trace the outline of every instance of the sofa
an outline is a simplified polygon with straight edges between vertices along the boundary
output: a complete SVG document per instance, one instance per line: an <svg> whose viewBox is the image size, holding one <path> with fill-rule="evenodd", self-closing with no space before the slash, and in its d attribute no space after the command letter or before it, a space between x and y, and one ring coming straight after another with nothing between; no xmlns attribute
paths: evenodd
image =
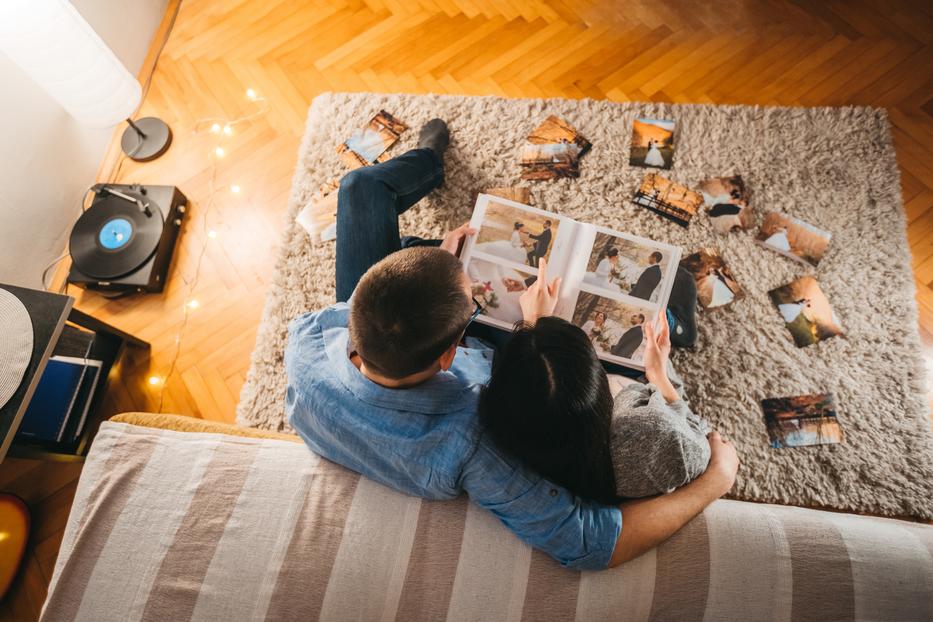
<svg viewBox="0 0 933 622"><path fill-rule="evenodd" d="M720 499L661 546L615 569L598 572L571 571L524 544L487 512L463 499L433 503L392 491L311 453L296 437L170 415L128 413L101 425L81 476L42 615L43 620L511 620L933 620L933 526L897 520Z"/></svg>

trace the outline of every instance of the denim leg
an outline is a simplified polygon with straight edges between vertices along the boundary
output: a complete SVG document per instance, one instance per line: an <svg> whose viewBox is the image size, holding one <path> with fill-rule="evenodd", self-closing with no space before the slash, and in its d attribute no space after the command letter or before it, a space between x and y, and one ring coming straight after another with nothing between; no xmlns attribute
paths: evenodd
<svg viewBox="0 0 933 622"><path fill-rule="evenodd" d="M342 178L338 194L336 254L336 300L342 302L348 300L362 275L374 264L402 247L398 227L398 216L440 184L444 178L442 160L430 149L415 149L383 163L354 170Z"/></svg>

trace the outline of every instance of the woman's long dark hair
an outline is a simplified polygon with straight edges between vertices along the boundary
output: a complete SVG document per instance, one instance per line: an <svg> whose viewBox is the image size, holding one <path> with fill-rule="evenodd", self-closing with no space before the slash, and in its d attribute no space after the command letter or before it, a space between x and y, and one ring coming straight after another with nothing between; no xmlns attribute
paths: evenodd
<svg viewBox="0 0 933 622"><path fill-rule="evenodd" d="M508 342L496 354L491 379L480 397L479 416L486 429L498 446L550 480L585 498L608 504L617 501L609 448L609 437L613 402L606 375L589 339L581 329L558 317L540 318L533 327L519 326Z"/></svg>

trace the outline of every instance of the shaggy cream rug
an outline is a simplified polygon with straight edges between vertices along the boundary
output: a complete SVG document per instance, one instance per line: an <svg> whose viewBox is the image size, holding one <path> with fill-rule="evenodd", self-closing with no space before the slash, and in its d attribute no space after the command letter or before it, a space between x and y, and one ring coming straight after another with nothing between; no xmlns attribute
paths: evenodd
<svg viewBox="0 0 933 622"><path fill-rule="evenodd" d="M516 100L482 97L357 94L324 94L313 101L299 153L282 245L237 416L241 425L285 431L283 353L288 322L300 313L334 302L334 243L313 242L293 220L322 182L346 172L334 147L382 107L412 127L389 152L397 155L415 145L419 126L436 115L449 121L453 141L446 155L447 183L402 217L402 233L439 237L446 229L469 219L476 193L488 187L519 185L518 149L525 136L550 113L564 118L594 144L582 161L580 179L530 183L536 205L574 218L682 246L686 254L704 246L718 247L748 296L729 308L699 313L700 335L696 350L676 352L674 363L684 379L695 410L736 444L742 462L733 498L933 518L933 436L925 396L925 369L920 353L914 292L895 154L885 111L871 108L795 108L617 103L583 100ZM753 233L718 235L702 214L686 230L633 204L630 199L646 170L627 165L632 122L638 116L677 120L675 162L667 177L691 186L708 177L741 173L752 193L752 205L759 211L781 210L833 233L832 243L819 268L812 270L753 243ZM846 438L843 444L791 449L770 448L760 405L761 398L833 391ZM805 274L816 274L847 335L797 349L766 292Z"/></svg>

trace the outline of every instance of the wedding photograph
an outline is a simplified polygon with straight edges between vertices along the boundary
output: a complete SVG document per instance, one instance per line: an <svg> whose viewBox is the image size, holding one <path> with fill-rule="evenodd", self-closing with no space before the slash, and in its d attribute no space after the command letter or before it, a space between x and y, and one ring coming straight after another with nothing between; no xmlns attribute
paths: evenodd
<svg viewBox="0 0 933 622"><path fill-rule="evenodd" d="M523 320L519 299L523 292L537 279L531 272L525 273L503 265L477 258L472 258L467 267L467 273L471 282L472 295L482 307L481 315L500 327L511 330L515 323Z"/></svg>
<svg viewBox="0 0 933 622"><path fill-rule="evenodd" d="M843 439L843 432L837 418L833 394L813 394L799 396L765 399L761 401L766 427L772 448L782 448L841 443Z"/></svg>
<svg viewBox="0 0 933 622"><path fill-rule="evenodd" d="M680 265L693 275L696 282L698 303L704 308L714 308L727 306L745 296L745 292L735 279L718 250L714 248L703 248L696 252L681 259Z"/></svg>
<svg viewBox="0 0 933 622"><path fill-rule="evenodd" d="M692 190L682 185L671 181L655 173L646 174L633 199L636 204L649 209L665 217L682 226L687 227L690 221L697 213L703 202L703 196L698 192Z"/></svg>
<svg viewBox="0 0 933 622"><path fill-rule="evenodd" d="M699 183L698 187L703 197L712 225L718 232L723 233L739 230L748 230L754 226L754 213L749 203L749 193L741 176L737 175L728 177L717 177L704 180Z"/></svg>
<svg viewBox="0 0 933 622"><path fill-rule="evenodd" d="M397 141L401 133L409 127L384 110L380 110L365 126L354 131L352 135L343 143L337 146L337 151L342 161L352 169L371 165L378 162L387 149Z"/></svg>
<svg viewBox="0 0 933 622"><path fill-rule="evenodd" d="M633 122L629 164L633 166L669 169L672 165L674 150L674 132L676 124L674 121L643 118L636 118Z"/></svg>
<svg viewBox="0 0 933 622"><path fill-rule="evenodd" d="M541 257L550 260L550 252L559 229L559 220L555 217L551 217L490 201L488 205L476 239L474 251L497 257L536 268Z"/></svg>
<svg viewBox="0 0 933 622"><path fill-rule="evenodd" d="M815 278L811 276L804 276L788 284L770 291L769 296L781 315L797 346L804 347L843 334L838 318Z"/></svg>
<svg viewBox="0 0 933 622"><path fill-rule="evenodd" d="M565 177L575 178L579 176L579 160L591 148L591 143L583 137L565 121L552 114L528 136L521 150L522 180L547 180Z"/></svg>
<svg viewBox="0 0 933 622"><path fill-rule="evenodd" d="M779 212L766 212L756 239L759 243L788 257L811 265L816 268L823 257L832 237L831 233L798 219Z"/></svg>
<svg viewBox="0 0 933 622"><path fill-rule="evenodd" d="M610 355L628 359L638 362L642 358L644 334L643 328L644 322L653 320L656 311L631 305L587 291L580 291L575 307L572 323L578 326L587 334L598 354Z"/></svg>
<svg viewBox="0 0 933 622"><path fill-rule="evenodd" d="M603 232L597 232L583 280L585 284L606 290L613 293L620 293L656 303L660 294L660 284L670 265L671 254L662 250L657 247Z"/></svg>

